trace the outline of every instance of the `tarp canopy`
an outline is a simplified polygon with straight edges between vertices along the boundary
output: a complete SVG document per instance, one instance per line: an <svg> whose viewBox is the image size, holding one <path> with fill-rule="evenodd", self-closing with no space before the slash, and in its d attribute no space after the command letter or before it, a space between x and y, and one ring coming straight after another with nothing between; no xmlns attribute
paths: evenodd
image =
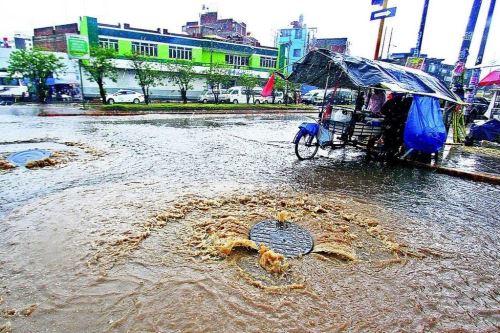
<svg viewBox="0 0 500 333"><path fill-rule="evenodd" d="M318 49L310 52L300 61L294 64L294 69L288 79L294 82L312 85L319 87L325 87L329 72L328 88L336 86L343 88L355 89L362 88L380 88L397 92L434 97L456 103L463 103L459 97L455 94L438 79L422 71L389 63L336 53L326 49Z"/></svg>
<svg viewBox="0 0 500 333"><path fill-rule="evenodd" d="M496 85L500 85L500 70L495 70L490 73L484 78L479 82L479 86L485 86Z"/></svg>

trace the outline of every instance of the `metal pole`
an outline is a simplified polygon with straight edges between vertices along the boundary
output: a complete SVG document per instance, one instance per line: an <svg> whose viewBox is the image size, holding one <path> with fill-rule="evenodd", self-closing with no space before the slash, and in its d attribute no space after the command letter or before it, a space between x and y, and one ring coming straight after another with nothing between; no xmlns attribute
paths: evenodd
<svg viewBox="0 0 500 333"><path fill-rule="evenodd" d="M82 98L82 108L85 108L85 99L84 92L83 81L82 68L81 64L82 60L80 58L78 61L79 66L80 82L80 87Z"/></svg>
<svg viewBox="0 0 500 333"><path fill-rule="evenodd" d="M429 3L430 0L425 0L424 5L421 21L420 26L419 32L417 37L417 41L413 56L415 57L419 57L421 52L421 47L425 29L427 15Z"/></svg>
<svg viewBox="0 0 500 333"><path fill-rule="evenodd" d="M392 42L393 28L391 28L391 32L390 34L389 41L387 49L387 58L389 59L391 44Z"/></svg>
<svg viewBox="0 0 500 333"><path fill-rule="evenodd" d="M490 5L487 16L486 24L485 25L481 42L475 65L476 66L480 65L482 62L487 41L491 24L492 18L496 4L496 0L491 0ZM476 94L480 76L481 72L481 67L473 68L473 72L469 82L469 86L470 92L467 99L467 103L472 103Z"/></svg>
<svg viewBox="0 0 500 333"><path fill-rule="evenodd" d="M321 120L324 111L324 107L326 102L327 91L329 83L330 76L331 62L330 60L328 63L328 71L326 80L325 85L323 100L320 113L319 112L319 117Z"/></svg>
<svg viewBox="0 0 500 333"><path fill-rule="evenodd" d="M379 58L379 54L381 42L382 35L384 27L385 19L381 19L380 21L378 34L375 51L374 58L374 60L377 60ZM387 9L388 4L388 0L384 0L383 5L383 9Z"/></svg>
<svg viewBox="0 0 500 333"><path fill-rule="evenodd" d="M386 37L387 31L387 27L385 27L384 32L382 43L381 49L381 53L379 59L382 59L383 58L383 54L384 50Z"/></svg>
<svg viewBox="0 0 500 333"><path fill-rule="evenodd" d="M286 71L287 77L289 72L288 68L290 60L290 54L291 44L291 40L288 44L287 42L287 50L286 67ZM288 105L288 88L289 88L288 84L288 80L286 80L285 83L285 94L284 99L285 105Z"/></svg>

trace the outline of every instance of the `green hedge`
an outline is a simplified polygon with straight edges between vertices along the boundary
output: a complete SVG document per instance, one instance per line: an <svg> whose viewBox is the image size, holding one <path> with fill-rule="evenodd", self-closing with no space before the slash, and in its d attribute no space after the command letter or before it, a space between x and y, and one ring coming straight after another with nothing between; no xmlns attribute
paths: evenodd
<svg viewBox="0 0 500 333"><path fill-rule="evenodd" d="M309 111L316 110L316 108L311 106L290 104L291 105L277 104L261 104L257 105L253 104L212 104L190 103L186 104L178 103L156 103L147 105L143 104L124 104L102 105L97 108L103 111L219 111L242 110L304 110Z"/></svg>

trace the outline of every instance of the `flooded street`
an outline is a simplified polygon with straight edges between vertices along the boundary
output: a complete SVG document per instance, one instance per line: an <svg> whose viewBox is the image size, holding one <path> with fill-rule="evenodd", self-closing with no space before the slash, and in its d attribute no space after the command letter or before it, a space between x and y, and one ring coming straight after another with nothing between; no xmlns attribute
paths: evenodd
<svg viewBox="0 0 500 333"><path fill-rule="evenodd" d="M306 115L158 115L119 117L36 117L37 109L0 108L0 154L3 159L11 152L37 148L60 152L66 158L55 166L30 170L23 168L0 172L0 332L404 332L498 332L500 328L500 187L407 167L385 165L365 160L363 153L354 150L336 151L311 161L298 162L291 143L300 122L309 121ZM260 269L257 250L237 248L227 256L219 254L218 239L244 239L251 225L273 217L281 210L290 211L292 220L311 232L316 243L316 251L301 258L289 259L290 269L281 277ZM452 153L449 164L469 169L500 174L498 156L473 157ZM336 251L323 251L319 247L322 241L335 247Z"/></svg>

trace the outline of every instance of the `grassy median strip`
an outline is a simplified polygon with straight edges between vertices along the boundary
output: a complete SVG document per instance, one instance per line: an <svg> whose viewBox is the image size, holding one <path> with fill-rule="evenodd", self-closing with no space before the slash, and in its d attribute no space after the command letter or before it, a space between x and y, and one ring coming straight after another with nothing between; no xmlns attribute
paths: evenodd
<svg viewBox="0 0 500 333"><path fill-rule="evenodd" d="M281 104L214 104L188 103L189 104L176 103L155 103L150 105L142 104L123 104L103 105L98 107L99 110L106 111L127 111L131 112L136 111L138 112L143 111L230 111L234 110L239 111L256 110L254 111L267 110L297 110L312 111L317 109L311 106L291 104L287 105Z"/></svg>

